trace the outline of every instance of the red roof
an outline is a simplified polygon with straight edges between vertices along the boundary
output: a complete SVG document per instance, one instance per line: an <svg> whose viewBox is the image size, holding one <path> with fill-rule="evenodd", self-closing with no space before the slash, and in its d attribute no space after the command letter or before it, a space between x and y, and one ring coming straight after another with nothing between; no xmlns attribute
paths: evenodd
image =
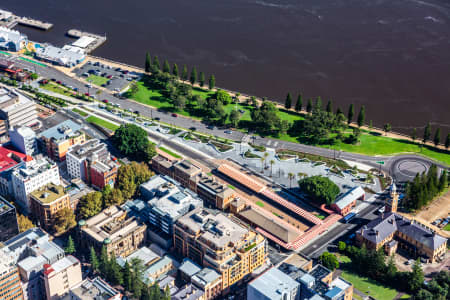
<svg viewBox="0 0 450 300"><path fill-rule="evenodd" d="M19 163L25 160L27 156L26 155L6 147L0 146L0 172L2 172L11 168L15 166Z"/></svg>

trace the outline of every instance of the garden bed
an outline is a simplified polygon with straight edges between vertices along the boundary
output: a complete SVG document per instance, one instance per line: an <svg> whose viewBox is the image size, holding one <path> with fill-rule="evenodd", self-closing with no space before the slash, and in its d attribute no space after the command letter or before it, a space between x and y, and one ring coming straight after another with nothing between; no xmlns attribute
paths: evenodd
<svg viewBox="0 0 450 300"><path fill-rule="evenodd" d="M258 159L262 157L258 155L253 153L249 150L248 150L242 155L246 158L253 159Z"/></svg>
<svg viewBox="0 0 450 300"><path fill-rule="evenodd" d="M218 151L223 153L232 150L234 148L233 146L222 143L215 141L210 140L209 143Z"/></svg>
<svg viewBox="0 0 450 300"><path fill-rule="evenodd" d="M277 156L279 160L284 161L292 160L297 158L297 156L296 155L286 154L278 154Z"/></svg>
<svg viewBox="0 0 450 300"><path fill-rule="evenodd" d="M248 144L254 149L260 152L264 152L266 151L266 147L261 145L258 145L250 143Z"/></svg>

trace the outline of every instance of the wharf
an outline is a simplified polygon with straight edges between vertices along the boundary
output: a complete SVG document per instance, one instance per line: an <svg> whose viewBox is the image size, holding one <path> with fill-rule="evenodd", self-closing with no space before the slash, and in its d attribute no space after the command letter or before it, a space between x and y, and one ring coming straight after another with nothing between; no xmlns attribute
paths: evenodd
<svg viewBox="0 0 450 300"><path fill-rule="evenodd" d="M71 29L67 32L67 36L75 38L78 38L80 41L84 37L92 38L93 40L94 41L88 43L88 44L83 46L84 49L86 53L89 53L93 51L100 46L105 42L106 42L106 36L103 36L91 33L85 32L75 29Z"/></svg>
<svg viewBox="0 0 450 300"><path fill-rule="evenodd" d="M18 25L18 24L35 28L43 30L48 30L53 27L53 24L46 22L29 18L25 17L21 17L13 15L9 19L0 21L0 26L3 26L8 28L11 29Z"/></svg>

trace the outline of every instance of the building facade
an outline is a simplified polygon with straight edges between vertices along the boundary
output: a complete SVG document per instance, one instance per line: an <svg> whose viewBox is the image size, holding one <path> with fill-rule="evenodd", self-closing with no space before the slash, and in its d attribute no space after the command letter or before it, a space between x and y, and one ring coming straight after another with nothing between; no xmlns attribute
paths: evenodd
<svg viewBox="0 0 450 300"><path fill-rule="evenodd" d="M71 120L67 120L59 124L46 130L39 134L39 138L46 152L49 157L56 161L64 161L66 158L66 154L71 146L84 143L86 141L86 137L84 133L81 129L81 125Z"/></svg>
<svg viewBox="0 0 450 300"><path fill-rule="evenodd" d="M18 222L17 219L16 210L14 206L8 202L2 197L0 195L0 243L5 241L19 234Z"/></svg>
<svg viewBox="0 0 450 300"><path fill-rule="evenodd" d="M6 28L7 27L0 26L0 49L3 50L17 52L27 46L28 40L26 35L22 34L18 31Z"/></svg>
<svg viewBox="0 0 450 300"><path fill-rule="evenodd" d="M48 231L51 230L54 223L56 214L61 210L65 208L71 208L69 194L66 193L62 185L56 185L51 183L30 193L30 210L32 215L35 220L38 220L41 227Z"/></svg>
<svg viewBox="0 0 450 300"><path fill-rule="evenodd" d="M363 201L365 198L365 193L364 189L360 186L358 186L351 189L347 192L345 193L341 196L337 198L335 202L331 205L331 208L343 216L347 215L356 205L357 200L359 200Z"/></svg>
<svg viewBox="0 0 450 300"><path fill-rule="evenodd" d="M230 286L231 286L260 266L266 261L267 254L267 250L265 238L261 235L249 229L247 225L242 223L238 219L217 212L199 208L180 218L175 225L174 230L174 245L175 251L185 257L189 258L203 266L211 268L218 272L222 278L222 291L227 292Z"/></svg>
<svg viewBox="0 0 450 300"><path fill-rule="evenodd" d="M26 155L34 156L37 152L37 147L36 134L31 128L23 126L17 128L17 126L9 130L9 134L10 140L13 146L20 152Z"/></svg>
<svg viewBox="0 0 450 300"><path fill-rule="evenodd" d="M10 147L6 147L0 146L0 195L4 196L8 196L13 195L12 179L11 179L13 171L18 168L22 167L26 161L32 160L32 158L14 150Z"/></svg>
<svg viewBox="0 0 450 300"><path fill-rule="evenodd" d="M74 257L70 255L65 257L52 264L45 264L43 272L44 283L46 291L46 300L59 300L63 296L67 294L71 288L81 283L82 282L81 263Z"/></svg>
<svg viewBox="0 0 450 300"><path fill-rule="evenodd" d="M57 185L60 184L59 170L57 164L46 158L40 158L28 162L20 168L16 169L12 172L12 185L15 199L22 208L28 212L30 208L29 201L30 193L50 183Z"/></svg>
<svg viewBox="0 0 450 300"><path fill-rule="evenodd" d="M23 300L24 298L23 292L20 280L18 269L15 261L13 257L0 248L0 299L5 300Z"/></svg>
<svg viewBox="0 0 450 300"><path fill-rule="evenodd" d="M147 226L135 218L127 216L127 212L118 206L112 206L87 220L81 220L79 223L79 240L81 247L88 249L92 246L99 252L104 244L109 255L126 257L142 246L146 239L146 232Z"/></svg>

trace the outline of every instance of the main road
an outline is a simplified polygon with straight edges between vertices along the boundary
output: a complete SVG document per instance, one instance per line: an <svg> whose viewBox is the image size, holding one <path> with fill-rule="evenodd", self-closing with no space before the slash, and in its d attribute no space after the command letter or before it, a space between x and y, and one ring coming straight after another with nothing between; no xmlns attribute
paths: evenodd
<svg viewBox="0 0 450 300"><path fill-rule="evenodd" d="M139 114L151 118L158 118L163 122L185 128L193 128L197 131L237 141L241 141L244 139L250 140L249 136L239 131L233 130L225 132L222 128L208 128L208 125L197 120L179 116L176 117L169 113L159 111L154 108L129 99L121 99L114 96L112 92L108 92L94 88L89 88L82 82L56 69L49 66L45 67L28 61L19 60L17 56L14 55L7 58L14 60L17 66L33 70L42 77L47 78L53 78L62 82L69 86L77 87L80 92L90 92L90 94L96 94L98 99L108 99L109 102L119 104L123 109L127 109L131 111L139 111ZM259 145L263 145L270 148L291 150L301 152L332 158L354 161L366 164L376 168L381 168L377 162L382 161L381 169L392 176L398 182L412 180L416 174L427 170L432 163L443 169L448 167L424 157L412 154L392 156L371 156L340 151L290 142L267 138L257 137L253 137L253 142Z"/></svg>

